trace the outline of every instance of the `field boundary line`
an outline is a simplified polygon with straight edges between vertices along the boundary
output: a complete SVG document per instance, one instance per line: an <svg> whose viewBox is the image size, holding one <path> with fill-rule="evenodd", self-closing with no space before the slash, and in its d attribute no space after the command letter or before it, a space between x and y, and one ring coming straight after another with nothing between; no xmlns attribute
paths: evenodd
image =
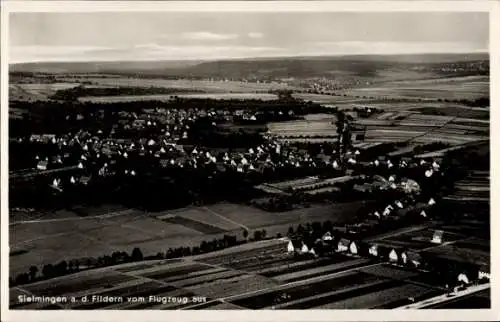
<svg viewBox="0 0 500 322"><path fill-rule="evenodd" d="M288 306L296 304L305 303L311 300L318 299L322 299L322 298L334 295L341 294L345 292L353 291L359 289L363 290L365 288L371 287L377 285L382 285L386 283L390 282L390 279L380 279L382 280L375 281L365 284L347 287L348 288L328 292L320 294L313 295L288 302L277 305L272 309L280 309L282 308L287 309ZM272 308L272 305L264 308L265 309ZM314 307L310 308L313 309ZM371 293L366 293L369 294Z"/></svg>
<svg viewBox="0 0 500 322"><path fill-rule="evenodd" d="M455 240L442 243L419 250L419 252L427 251L430 250L445 246L452 245L458 242L461 242L466 241L474 237L466 237L464 238L463 238Z"/></svg>
<svg viewBox="0 0 500 322"><path fill-rule="evenodd" d="M409 233L416 231L423 230L431 227L435 225L431 223L427 223L409 228L394 231L378 235L365 239L365 241L371 242L376 241L383 240L400 235L406 234Z"/></svg>
<svg viewBox="0 0 500 322"><path fill-rule="evenodd" d="M56 237L73 234L75 232L61 232L63 233L59 233L50 235L40 236L36 238L25 240L22 241L17 243L13 243L9 246L13 247L21 245L35 241L51 238Z"/></svg>
<svg viewBox="0 0 500 322"><path fill-rule="evenodd" d="M458 291L461 293L455 293L452 297L448 297L448 294L444 294L428 299L424 300L420 302L407 305L396 308L397 310L406 309L421 309L438 304L449 302L452 302L467 296L471 296L478 292L486 290L491 288L490 282L486 284L479 285L471 289L467 289L463 291Z"/></svg>
<svg viewBox="0 0 500 322"><path fill-rule="evenodd" d="M252 230L248 227L242 224L232 220L216 212L205 206L203 206L202 209L204 209L217 216L225 220L238 226L243 228L248 231L250 231Z"/></svg>
<svg viewBox="0 0 500 322"><path fill-rule="evenodd" d="M77 221L89 219L106 219L119 216L125 215L130 213L134 209L124 209L126 210L117 211L101 215L93 216L78 217L60 218L46 219L36 220L18 221L9 223L9 225L23 224L40 223L52 222L73 221Z"/></svg>
<svg viewBox="0 0 500 322"><path fill-rule="evenodd" d="M45 236L41 236L37 238L22 241L11 245L12 246L16 246L35 241L61 236L73 234L76 232L63 232L64 233L59 233ZM92 231L113 226L117 224L112 222L108 222L101 226L79 230L77 232L79 234L83 234ZM146 215L144 215L134 218L135 219L144 217ZM129 221L125 221L124 223L128 222ZM88 218L90 217L86 217L84 218Z"/></svg>

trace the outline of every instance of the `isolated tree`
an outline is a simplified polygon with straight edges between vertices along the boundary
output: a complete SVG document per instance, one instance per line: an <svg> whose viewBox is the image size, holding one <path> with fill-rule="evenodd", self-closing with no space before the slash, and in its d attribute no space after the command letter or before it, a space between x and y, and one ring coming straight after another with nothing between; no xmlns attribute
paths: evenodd
<svg viewBox="0 0 500 322"><path fill-rule="evenodd" d="M137 246L136 248L134 248L132 252L131 259L134 261L139 261L143 260L143 255L141 251Z"/></svg>
<svg viewBox="0 0 500 322"><path fill-rule="evenodd" d="M42 269L42 273L45 279L46 278L51 278L53 276L54 272L54 268L52 264L46 264L48 265L44 265Z"/></svg>
<svg viewBox="0 0 500 322"><path fill-rule="evenodd" d="M66 274L68 270L68 266L67 262L63 260L55 266L55 272L57 276L60 276Z"/></svg>
<svg viewBox="0 0 500 322"><path fill-rule="evenodd" d="M262 239L265 239L267 234L267 232L264 228L261 232L261 235Z"/></svg>
<svg viewBox="0 0 500 322"><path fill-rule="evenodd" d="M245 229L243 232L243 236L245 239L246 241L248 238L249 232L247 232L249 231Z"/></svg>
<svg viewBox="0 0 500 322"><path fill-rule="evenodd" d="M257 241L261 240L262 238L262 232L258 230L257 229L254 233L254 240Z"/></svg>
<svg viewBox="0 0 500 322"><path fill-rule="evenodd" d="M74 269L77 271L81 270L80 269L80 264L79 260L75 260L74 263Z"/></svg>
<svg viewBox="0 0 500 322"><path fill-rule="evenodd" d="M27 273L21 273L23 274L19 274L16 278L16 284L25 284L29 282L29 274Z"/></svg>

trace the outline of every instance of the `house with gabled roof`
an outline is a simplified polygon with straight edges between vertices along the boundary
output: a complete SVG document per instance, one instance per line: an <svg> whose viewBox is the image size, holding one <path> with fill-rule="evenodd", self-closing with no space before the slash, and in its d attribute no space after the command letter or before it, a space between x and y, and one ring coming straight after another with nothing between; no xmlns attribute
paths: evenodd
<svg viewBox="0 0 500 322"><path fill-rule="evenodd" d="M42 160L37 163L37 170L41 170L42 171L47 170L48 166L48 161Z"/></svg>
<svg viewBox="0 0 500 322"><path fill-rule="evenodd" d="M349 251L349 247L351 243L351 241L345 238L341 238L338 243L337 246L337 251L340 252L345 252Z"/></svg>
<svg viewBox="0 0 500 322"><path fill-rule="evenodd" d="M352 241L349 246L349 252L353 255L358 255L359 251L358 250L358 246L356 242L354 241Z"/></svg>
<svg viewBox="0 0 500 322"><path fill-rule="evenodd" d="M442 244L443 242L443 236L444 232L441 230L436 230L433 235L431 242L437 244Z"/></svg>
<svg viewBox="0 0 500 322"><path fill-rule="evenodd" d="M395 264L399 262L400 256L396 250L396 249L393 248L389 253L389 254L388 258L389 262Z"/></svg>
<svg viewBox="0 0 500 322"><path fill-rule="evenodd" d="M401 258L402 264L409 267L413 267L417 268L421 266L422 264L422 257L418 252L411 250L406 250L408 251L403 251L401 254Z"/></svg>
<svg viewBox="0 0 500 322"><path fill-rule="evenodd" d="M287 252L290 253L300 253L302 246L302 242L298 239L290 239L287 246Z"/></svg>

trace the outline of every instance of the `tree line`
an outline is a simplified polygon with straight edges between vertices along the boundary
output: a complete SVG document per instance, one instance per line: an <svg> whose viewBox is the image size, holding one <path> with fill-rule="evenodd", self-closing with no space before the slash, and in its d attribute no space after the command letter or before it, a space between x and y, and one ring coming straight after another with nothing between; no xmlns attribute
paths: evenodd
<svg viewBox="0 0 500 322"><path fill-rule="evenodd" d="M202 241L199 246L170 248L164 252L159 252L154 255L144 256L140 248L136 247L133 249L130 255L124 251L117 251L109 255L88 258L65 260L55 264L46 264L40 269L34 265L30 266L27 272L18 274L15 278L9 277L9 283L10 287L20 285L62 276L78 272L83 270L87 270L146 260L150 260L173 259L213 252L235 246L252 241L257 241L269 238L265 229L254 231L252 236L249 236L249 232L245 229L242 234L243 239L239 239L234 235L225 235L221 238L215 238L209 241Z"/></svg>

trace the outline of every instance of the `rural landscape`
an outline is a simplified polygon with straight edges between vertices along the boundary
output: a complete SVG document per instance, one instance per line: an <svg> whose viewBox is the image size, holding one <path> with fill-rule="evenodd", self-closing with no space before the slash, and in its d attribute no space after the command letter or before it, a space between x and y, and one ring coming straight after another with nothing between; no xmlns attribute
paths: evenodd
<svg viewBox="0 0 500 322"><path fill-rule="evenodd" d="M9 298L10 310L118 310L403 309L490 309L490 70L488 53L461 53L368 54L230 58L189 60L107 61L32 61L9 64Z"/></svg>

